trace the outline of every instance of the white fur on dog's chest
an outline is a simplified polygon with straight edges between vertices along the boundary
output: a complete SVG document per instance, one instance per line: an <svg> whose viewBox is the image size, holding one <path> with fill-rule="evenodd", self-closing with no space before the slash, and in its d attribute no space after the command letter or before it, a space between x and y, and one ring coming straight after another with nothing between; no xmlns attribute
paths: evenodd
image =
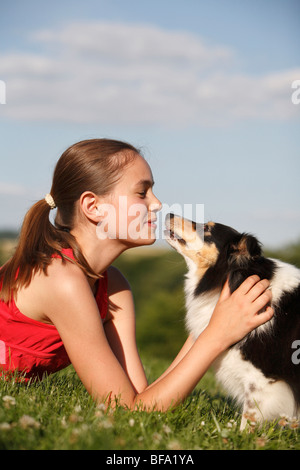
<svg viewBox="0 0 300 470"><path fill-rule="evenodd" d="M220 295L219 291L206 294L195 297L195 290L197 286L197 280L191 271L186 275L185 288L186 318L185 318L187 331L196 339L203 331L207 327Z"/></svg>
<svg viewBox="0 0 300 470"><path fill-rule="evenodd" d="M187 276L185 284L186 302L186 325L188 332L196 339L203 331L207 327L220 295L220 291L208 293L204 295L195 296L194 293L197 285L194 277L190 272ZM243 403L244 392L243 381L250 371L245 366L245 362L242 358L240 351L236 348L231 348L214 361L213 368L215 369L217 380L222 383L227 392L236 397L234 398L240 398L239 402ZM250 363L249 366L253 367Z"/></svg>

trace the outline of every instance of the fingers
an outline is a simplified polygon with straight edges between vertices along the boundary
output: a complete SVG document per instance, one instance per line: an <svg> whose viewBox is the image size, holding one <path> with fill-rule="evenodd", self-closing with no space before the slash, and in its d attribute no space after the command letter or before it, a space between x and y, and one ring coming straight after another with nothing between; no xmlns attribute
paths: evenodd
<svg viewBox="0 0 300 470"><path fill-rule="evenodd" d="M273 309L267 305L271 300L270 282L266 279L260 280L259 276L255 275L249 277L230 295L229 283L226 281L215 309L210 322L210 326L215 326L217 332L222 329L223 340L230 345L239 341L254 329L265 323L271 319L274 313Z"/></svg>
<svg viewBox="0 0 300 470"><path fill-rule="evenodd" d="M249 277L239 286L238 290L240 291L241 295L242 294L246 295L253 287L256 284L260 281L260 279L258 275L253 275Z"/></svg>
<svg viewBox="0 0 300 470"><path fill-rule="evenodd" d="M253 302L257 299L261 297L264 301L264 305L271 300L271 291L266 289L268 289L271 283L266 279L261 280L257 275L254 275L249 277L243 282L239 288L241 294L247 295L250 301Z"/></svg>
<svg viewBox="0 0 300 470"><path fill-rule="evenodd" d="M256 328L261 325L265 323L271 319L273 317L274 313L274 309L268 306L265 311L255 316L254 321L254 328Z"/></svg>
<svg viewBox="0 0 300 470"><path fill-rule="evenodd" d="M248 301L253 304L258 311L271 301L272 295L269 289L271 283L266 279L260 280L259 275L252 275L245 280L238 288L233 295L247 298ZM219 302L222 302L230 297L231 293L229 286L228 278L224 285L219 298Z"/></svg>
<svg viewBox="0 0 300 470"><path fill-rule="evenodd" d="M268 280L264 279L255 284L250 290L247 294L249 298L249 300L253 302L259 299L260 298L266 298L266 304L271 298L271 294L270 290L266 290L270 287L270 283Z"/></svg>
<svg viewBox="0 0 300 470"><path fill-rule="evenodd" d="M257 275L253 275L246 279L240 286L241 290L251 303L252 307L251 309L254 313L253 322L255 328L265 323L271 319L274 314L274 310L269 306L265 306L270 303L272 298L272 294L269 288L271 283L266 279L261 280ZM265 308L264 312L261 310Z"/></svg>
<svg viewBox="0 0 300 470"><path fill-rule="evenodd" d="M271 302L272 296L271 291L269 290L265 290L256 297L253 302L253 307L254 305L255 310L259 311L264 307L270 302ZM256 291L256 293L260 291L260 289Z"/></svg>
<svg viewBox="0 0 300 470"><path fill-rule="evenodd" d="M272 294L270 288L270 282L266 279L261 280L256 274L247 278L235 292L239 298L241 302L246 302L248 311L257 317L261 318L254 318L254 322L258 325L262 324L269 320L274 314L272 307L265 307L271 302L272 298ZM263 308L265 311L263 316L262 312Z"/></svg>
<svg viewBox="0 0 300 470"><path fill-rule="evenodd" d="M223 301L230 297L231 293L229 286L229 282L228 279L227 279L224 285L219 298L219 302Z"/></svg>

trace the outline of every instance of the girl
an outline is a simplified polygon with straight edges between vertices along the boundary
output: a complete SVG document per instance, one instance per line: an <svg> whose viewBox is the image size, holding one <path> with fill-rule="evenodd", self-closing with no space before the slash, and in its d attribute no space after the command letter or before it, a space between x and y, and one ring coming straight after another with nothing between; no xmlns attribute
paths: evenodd
<svg viewBox="0 0 300 470"><path fill-rule="evenodd" d="M161 377L149 386L138 353L135 338L135 319L133 299L128 283L119 271L110 265L121 253L130 248L155 243L156 213L162 206L153 193L153 179L150 167L137 150L127 143L103 139L94 139L77 143L64 152L56 165L50 194L35 204L26 214L15 254L0 270L0 359L3 376L19 372L25 380L58 371L71 363L89 393L99 402L109 398L112 405L117 398L119 404L133 409L137 406L147 409L165 410L183 401L193 389L215 359L232 344L240 340L254 328L269 320L274 315L271 308L258 315L259 311L270 301L269 282L252 275L231 296L226 284L209 325L195 342L189 337L174 361ZM55 226L49 220L49 211L56 208ZM137 221L137 208L141 215ZM124 211L125 201L128 211Z"/></svg>

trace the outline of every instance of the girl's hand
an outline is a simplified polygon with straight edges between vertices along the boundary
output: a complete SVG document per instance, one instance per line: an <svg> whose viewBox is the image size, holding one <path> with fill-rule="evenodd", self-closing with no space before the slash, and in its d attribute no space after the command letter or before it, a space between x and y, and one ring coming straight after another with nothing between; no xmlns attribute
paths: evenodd
<svg viewBox="0 0 300 470"><path fill-rule="evenodd" d="M264 312L260 312L271 300L272 295L269 289L270 282L266 279L262 280L256 275L252 275L245 280L231 295L228 282L226 281L215 309L208 326L209 330L214 329L214 334L220 337L224 349L239 341L254 329L270 320L274 313L273 308L267 306Z"/></svg>

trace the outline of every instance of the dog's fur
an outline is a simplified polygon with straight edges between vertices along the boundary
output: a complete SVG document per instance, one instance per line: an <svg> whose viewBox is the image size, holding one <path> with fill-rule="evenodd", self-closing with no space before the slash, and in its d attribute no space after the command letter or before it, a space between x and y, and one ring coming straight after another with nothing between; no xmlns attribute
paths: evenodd
<svg viewBox="0 0 300 470"><path fill-rule="evenodd" d="M265 258L262 254L261 247L256 238L248 234L242 234L231 228L217 223L198 224L171 214L166 217L166 238L169 244L185 258L188 268L185 284L186 304L186 324L188 332L196 338L207 326L227 278L232 293L249 275L257 274L261 279L269 279L272 293L272 306L275 312L271 320L257 328L219 357L214 363L217 378L229 395L235 398L242 407L241 429L244 429L248 421L260 422L277 419L283 416L300 418L300 362L293 360L293 354L300 343L300 270L293 266L274 259Z"/></svg>

